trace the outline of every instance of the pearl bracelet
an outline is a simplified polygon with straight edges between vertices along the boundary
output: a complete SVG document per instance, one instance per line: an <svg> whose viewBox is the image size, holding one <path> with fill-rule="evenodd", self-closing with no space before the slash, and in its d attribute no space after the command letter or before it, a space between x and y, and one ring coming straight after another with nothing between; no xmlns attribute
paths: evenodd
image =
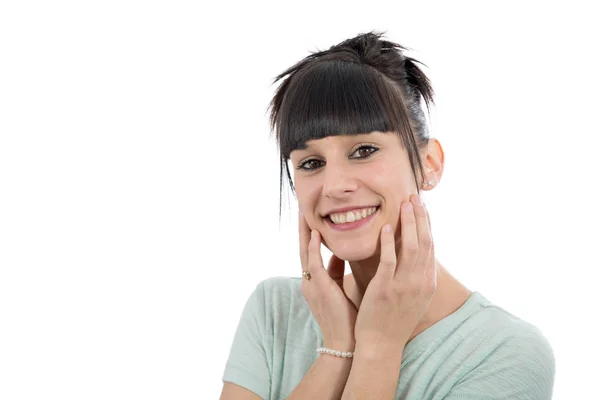
<svg viewBox="0 0 600 400"><path fill-rule="evenodd" d="M348 351L349 352L344 352L324 347L320 347L315 350L319 353L325 353L336 356L346 358L351 358L353 357L353 353Z"/></svg>

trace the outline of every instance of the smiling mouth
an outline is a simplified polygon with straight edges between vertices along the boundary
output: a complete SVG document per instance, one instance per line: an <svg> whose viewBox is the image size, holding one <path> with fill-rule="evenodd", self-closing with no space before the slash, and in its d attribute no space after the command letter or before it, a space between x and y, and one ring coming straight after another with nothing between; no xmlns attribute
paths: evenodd
<svg viewBox="0 0 600 400"><path fill-rule="evenodd" d="M376 207L371 207L349 211L348 212L334 213L328 215L324 217L329 220L332 224L341 225L360 221L367 218L376 212L379 208L379 206L374 206Z"/></svg>
<svg viewBox="0 0 600 400"><path fill-rule="evenodd" d="M326 216L324 219L325 224L332 230L342 232L356 230L369 225L378 213L380 206L375 207L371 207L359 210L352 211L355 219L352 221L341 222L342 219L348 216L348 213L340 213ZM360 213L360 217L356 220L356 213ZM349 219L352 220L353 215L351 214ZM363 212L366 217L363 217Z"/></svg>

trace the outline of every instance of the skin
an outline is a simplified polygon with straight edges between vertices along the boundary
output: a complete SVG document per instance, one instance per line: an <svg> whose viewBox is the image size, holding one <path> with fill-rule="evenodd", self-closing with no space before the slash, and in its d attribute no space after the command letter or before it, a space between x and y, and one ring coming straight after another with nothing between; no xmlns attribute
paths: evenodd
<svg viewBox="0 0 600 400"><path fill-rule="evenodd" d="M389 236L393 246L388 246L388 253L393 252L397 262L402 256L402 230L401 205L411 201L414 206L413 218L417 227L417 214L425 215L426 211L421 207L407 153L402 146L399 136L393 133L372 132L366 134L351 136L333 136L307 142L307 148L293 151L290 156L294 169L294 182L299 208L307 228L318 233L318 238L337 258L348 261L352 272L338 282L349 299L359 310L370 283L376 275L382 259L383 226L390 223L393 234ZM423 297L422 308L411 332L403 332L396 339L405 343L430 326L458 309L468 298L472 292L457 280L440 264L432 254L430 274L435 277L434 293ZM331 210L352 205L380 206L375 217L367 226L354 230L341 232L331 229L322 217ZM420 152L426 180L436 183L440 181L444 163L444 153L438 140L430 139L428 144ZM418 232L416 228L409 232L405 241L418 239ZM308 235L301 235L300 240L309 241ZM369 148L358 149L366 144L377 149ZM301 248L310 248L308 243L301 244ZM426 228L431 240L430 228Z"/></svg>
<svg viewBox="0 0 600 400"><path fill-rule="evenodd" d="M429 215L418 196L407 156L397 136L389 133L374 132L356 136L335 136L309 142L307 149L292 152L291 157L294 168L294 179L300 212L299 217L300 256L303 270L311 272L312 280L302 280L302 291L324 335L324 346L340 349L354 350L354 359L320 356L307 375L289 398L315 398L315 387L320 397L349 399L356 398L392 398L395 394L403 349L411 339L430 326L457 310L471 296L471 291L449 274L435 258ZM328 227L322 217L329 210L350 205L379 205L380 209L369 225L355 231L338 232ZM421 153L426 179L438 183L441 177L444 161L442 148L437 140L431 139ZM245 388L225 382L221 398L259 399L256 395ZM321 242L334 253L326 271L320 254ZM308 167L314 171L303 171L295 168L308 159L316 159ZM364 149L355 154L356 148L366 144L374 145L379 150ZM344 276L345 263L348 259L352 273ZM412 203L412 211L402 207ZM390 224L390 232L382 229Z"/></svg>

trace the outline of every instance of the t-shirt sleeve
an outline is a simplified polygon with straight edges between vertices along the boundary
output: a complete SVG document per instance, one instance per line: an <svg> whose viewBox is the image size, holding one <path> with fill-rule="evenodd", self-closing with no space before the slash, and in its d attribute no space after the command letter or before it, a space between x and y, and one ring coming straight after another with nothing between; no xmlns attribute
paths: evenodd
<svg viewBox="0 0 600 400"><path fill-rule="evenodd" d="M230 353L223 376L223 382L231 382L247 389L255 393L263 399L269 398L270 392L270 374L267 356L268 338L266 334L266 310L264 284L264 280L255 289L248 299L243 310L233 341Z"/></svg>
<svg viewBox="0 0 600 400"><path fill-rule="evenodd" d="M502 399L511 400L548 400L552 398L555 370L555 358L551 345L538 329L532 326L527 330L516 336L510 336L505 338L500 345L486 350L490 353L454 386L443 400L498 400Z"/></svg>

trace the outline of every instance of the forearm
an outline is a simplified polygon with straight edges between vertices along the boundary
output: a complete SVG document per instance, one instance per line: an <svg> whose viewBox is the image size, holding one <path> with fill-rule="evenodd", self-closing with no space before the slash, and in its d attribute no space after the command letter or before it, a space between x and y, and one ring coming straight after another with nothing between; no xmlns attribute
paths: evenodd
<svg viewBox="0 0 600 400"><path fill-rule="evenodd" d="M350 373L341 398L343 400L364 400L368 399L387 400L394 400L396 395L404 347L395 346L365 347L357 343L352 365Z"/></svg>
<svg viewBox="0 0 600 400"><path fill-rule="evenodd" d="M324 400L340 400L352 365L352 359L333 356L326 354L321 354L298 385L288 397L287 400L303 400L307 399Z"/></svg>

